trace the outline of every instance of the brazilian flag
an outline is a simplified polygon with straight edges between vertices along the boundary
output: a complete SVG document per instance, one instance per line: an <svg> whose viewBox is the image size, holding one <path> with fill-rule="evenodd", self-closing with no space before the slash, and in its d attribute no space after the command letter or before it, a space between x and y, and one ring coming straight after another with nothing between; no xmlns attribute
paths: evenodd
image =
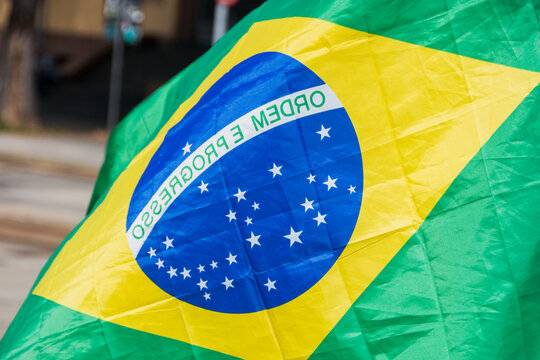
<svg viewBox="0 0 540 360"><path fill-rule="evenodd" d="M0 344L1 359L216 359L227 358L268 359L540 359L540 87L538 3L527 0L416 0L270 1L251 13L203 56L132 111L112 133L105 162L97 182L89 214L52 256Z"/></svg>

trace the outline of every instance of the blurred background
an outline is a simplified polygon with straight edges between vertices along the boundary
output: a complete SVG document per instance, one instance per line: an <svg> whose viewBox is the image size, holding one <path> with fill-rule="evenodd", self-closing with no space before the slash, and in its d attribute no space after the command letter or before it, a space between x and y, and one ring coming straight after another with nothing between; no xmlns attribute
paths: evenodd
<svg viewBox="0 0 540 360"><path fill-rule="evenodd" d="M40 270L54 250L63 239L84 216L97 174L104 157L105 144L110 130L138 103L205 52L224 32L265 0L0 0L0 339L29 291Z"/></svg>

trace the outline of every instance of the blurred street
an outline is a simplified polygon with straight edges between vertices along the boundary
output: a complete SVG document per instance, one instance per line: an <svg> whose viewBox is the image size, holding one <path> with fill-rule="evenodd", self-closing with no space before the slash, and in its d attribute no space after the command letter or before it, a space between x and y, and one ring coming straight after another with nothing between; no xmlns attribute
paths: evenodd
<svg viewBox="0 0 540 360"><path fill-rule="evenodd" d="M52 252L63 239L84 217L86 209L100 165L104 156L104 141L89 139L80 135L72 136L41 136L0 133L0 333L1 337L27 295L39 272Z"/></svg>
<svg viewBox="0 0 540 360"><path fill-rule="evenodd" d="M99 169L103 161L106 135L129 111L198 58L229 28L266 0L234 1L227 6L212 0L165 0L161 1L123 0L86 1L82 0L0 0L0 340L28 293L39 272L56 247L84 217ZM176 102L174 95L161 99L166 102ZM188 88L191 80L185 79Z"/></svg>
<svg viewBox="0 0 540 360"><path fill-rule="evenodd" d="M2 290L0 293L0 338L1 338L26 297L38 274L52 252L51 248L38 248L25 243L21 243L16 239L11 239L2 235L0 238L0 286Z"/></svg>

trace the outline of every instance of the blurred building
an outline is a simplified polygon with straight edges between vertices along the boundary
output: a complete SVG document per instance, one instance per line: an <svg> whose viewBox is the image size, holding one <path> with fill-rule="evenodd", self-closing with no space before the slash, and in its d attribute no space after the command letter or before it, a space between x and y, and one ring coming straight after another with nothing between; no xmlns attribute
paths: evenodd
<svg viewBox="0 0 540 360"><path fill-rule="evenodd" d="M39 93L40 116L45 125L83 129L101 128L105 127L110 73L111 43L105 36L107 23L104 17L105 0L42 0L36 19L37 50L36 70ZM144 14L144 20L141 25L143 37L139 45L126 47L121 110L122 116L153 91L206 51L210 46L214 8L214 0L140 0L140 8ZM241 0L238 5L231 9L230 24L235 23L265 0ZM5 27L9 18L11 0L0 0L0 30Z"/></svg>

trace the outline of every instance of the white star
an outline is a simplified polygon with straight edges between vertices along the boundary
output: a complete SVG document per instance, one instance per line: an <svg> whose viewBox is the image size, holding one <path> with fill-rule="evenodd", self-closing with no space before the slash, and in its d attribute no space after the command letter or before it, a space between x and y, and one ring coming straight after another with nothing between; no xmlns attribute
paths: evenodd
<svg viewBox="0 0 540 360"><path fill-rule="evenodd" d="M166 241L165 241L162 243L166 245L166 250L170 247L175 247L172 245L172 241L173 243L174 239L169 239L167 235L166 237Z"/></svg>
<svg viewBox="0 0 540 360"><path fill-rule="evenodd" d="M244 195L247 192L245 191L241 191L239 187L238 190L238 192L233 196L237 197L237 201L240 202L242 200L246 200L246 199Z"/></svg>
<svg viewBox="0 0 540 360"><path fill-rule="evenodd" d="M233 212L230 208L229 213L230 214L225 215L229 220L230 223L232 220L236 220L236 212Z"/></svg>
<svg viewBox="0 0 540 360"><path fill-rule="evenodd" d="M191 152L191 146L193 145L188 143L190 142L186 142L186 145L182 148L183 152L183 155L187 155L186 154Z"/></svg>
<svg viewBox="0 0 540 360"><path fill-rule="evenodd" d="M226 277L225 276L225 281L221 283L224 285L225 285L227 291L229 287L235 288L234 287L231 283L235 280L233 279L229 279Z"/></svg>
<svg viewBox="0 0 540 360"><path fill-rule="evenodd" d="M356 193L356 189L355 191L356 186L353 187L351 184L350 187L349 186L348 191L351 193L349 194Z"/></svg>
<svg viewBox="0 0 540 360"><path fill-rule="evenodd" d="M198 269L200 273L205 272L205 266L202 266L200 263L199 266L196 268Z"/></svg>
<svg viewBox="0 0 540 360"><path fill-rule="evenodd" d="M252 218L248 217L247 216L245 220L244 220L246 223L246 225L251 225L252 223Z"/></svg>
<svg viewBox="0 0 540 360"><path fill-rule="evenodd" d="M278 175L282 176L281 171L282 166L276 166L275 162L274 164L273 162L273 167L271 169L267 170L273 174L273 177L274 179L276 175Z"/></svg>
<svg viewBox="0 0 540 360"><path fill-rule="evenodd" d="M232 255L229 251L229 256L225 259L229 261L229 265L232 265L232 263L237 263L236 257L238 256L236 255Z"/></svg>
<svg viewBox="0 0 540 360"><path fill-rule="evenodd" d="M255 202L250 206L253 207L254 211L259 210L259 206L260 204L256 202Z"/></svg>
<svg viewBox="0 0 540 360"><path fill-rule="evenodd" d="M218 267L218 262L217 262L213 260L210 265L212 268L213 269L219 268Z"/></svg>
<svg viewBox="0 0 540 360"><path fill-rule="evenodd" d="M177 275L176 273L177 269L172 267L173 266L170 266L170 270L166 272L170 275L170 278L178 276Z"/></svg>
<svg viewBox="0 0 540 360"><path fill-rule="evenodd" d="M151 247L149 251L148 250L148 255L149 253L151 259L153 257L156 256L156 250Z"/></svg>
<svg viewBox="0 0 540 360"><path fill-rule="evenodd" d="M211 299L210 293L205 292L205 294L203 296L206 301Z"/></svg>
<svg viewBox="0 0 540 360"><path fill-rule="evenodd" d="M330 191L331 188L336 188L337 190L337 186L335 184L338 179L339 178L332 179L328 174L328 180L322 183L326 185L327 185L328 188L327 191Z"/></svg>
<svg viewBox="0 0 540 360"><path fill-rule="evenodd" d="M288 235L283 236L287 238L290 240L290 246L291 248L293 244L297 242L302 244L302 242L300 238L299 239L300 234L304 231L301 231L295 232L291 226L290 229L290 234Z"/></svg>
<svg viewBox="0 0 540 360"><path fill-rule="evenodd" d="M158 266L158 269L162 268L163 266L164 268L164 263L162 259L158 259L158 261L154 264Z"/></svg>
<svg viewBox="0 0 540 360"><path fill-rule="evenodd" d="M324 128L324 127L321 123L321 130L316 132L316 133L320 134L321 138L321 142L325 137L331 138L331 136L329 134L330 127L328 128Z"/></svg>
<svg viewBox="0 0 540 360"><path fill-rule="evenodd" d="M189 270L184 267L182 272L180 274L184 275L183 276L183 279L186 279L186 277L190 277L191 279L190 271L192 270Z"/></svg>
<svg viewBox="0 0 540 360"><path fill-rule="evenodd" d="M207 192L208 192L207 185L208 187L208 183L204 183L204 181L201 181L201 185L197 187L201 190L201 194L206 191Z"/></svg>
<svg viewBox="0 0 540 360"><path fill-rule="evenodd" d="M299 204L305 208L305 212L307 212L309 208L310 209L314 210L313 206L312 205L314 201L313 200L309 201L306 196L304 204L303 202L302 204Z"/></svg>
<svg viewBox="0 0 540 360"><path fill-rule="evenodd" d="M203 281L201 277L200 280L197 284L200 288L201 291L203 288L207 289L207 281Z"/></svg>
<svg viewBox="0 0 540 360"><path fill-rule="evenodd" d="M305 178L309 181L310 185L312 182L316 182L315 178L316 176L317 175L313 175L310 173L309 177Z"/></svg>
<svg viewBox="0 0 540 360"><path fill-rule="evenodd" d="M317 225L318 227L321 223L325 223L326 225L325 216L326 218L327 214L322 215L319 211L318 213L318 216L314 218L312 219L316 221L317 221Z"/></svg>
<svg viewBox="0 0 540 360"><path fill-rule="evenodd" d="M255 236L253 232L251 232L251 236L247 239L245 240L251 243L251 247L252 249L254 245L258 245L261 246L259 239L261 235L259 235Z"/></svg>
<svg viewBox="0 0 540 360"><path fill-rule="evenodd" d="M268 292L270 292L270 290L275 289L273 290L277 290L275 286L276 280L272 281L268 278L267 277L267 282L263 285L266 286L268 288Z"/></svg>

